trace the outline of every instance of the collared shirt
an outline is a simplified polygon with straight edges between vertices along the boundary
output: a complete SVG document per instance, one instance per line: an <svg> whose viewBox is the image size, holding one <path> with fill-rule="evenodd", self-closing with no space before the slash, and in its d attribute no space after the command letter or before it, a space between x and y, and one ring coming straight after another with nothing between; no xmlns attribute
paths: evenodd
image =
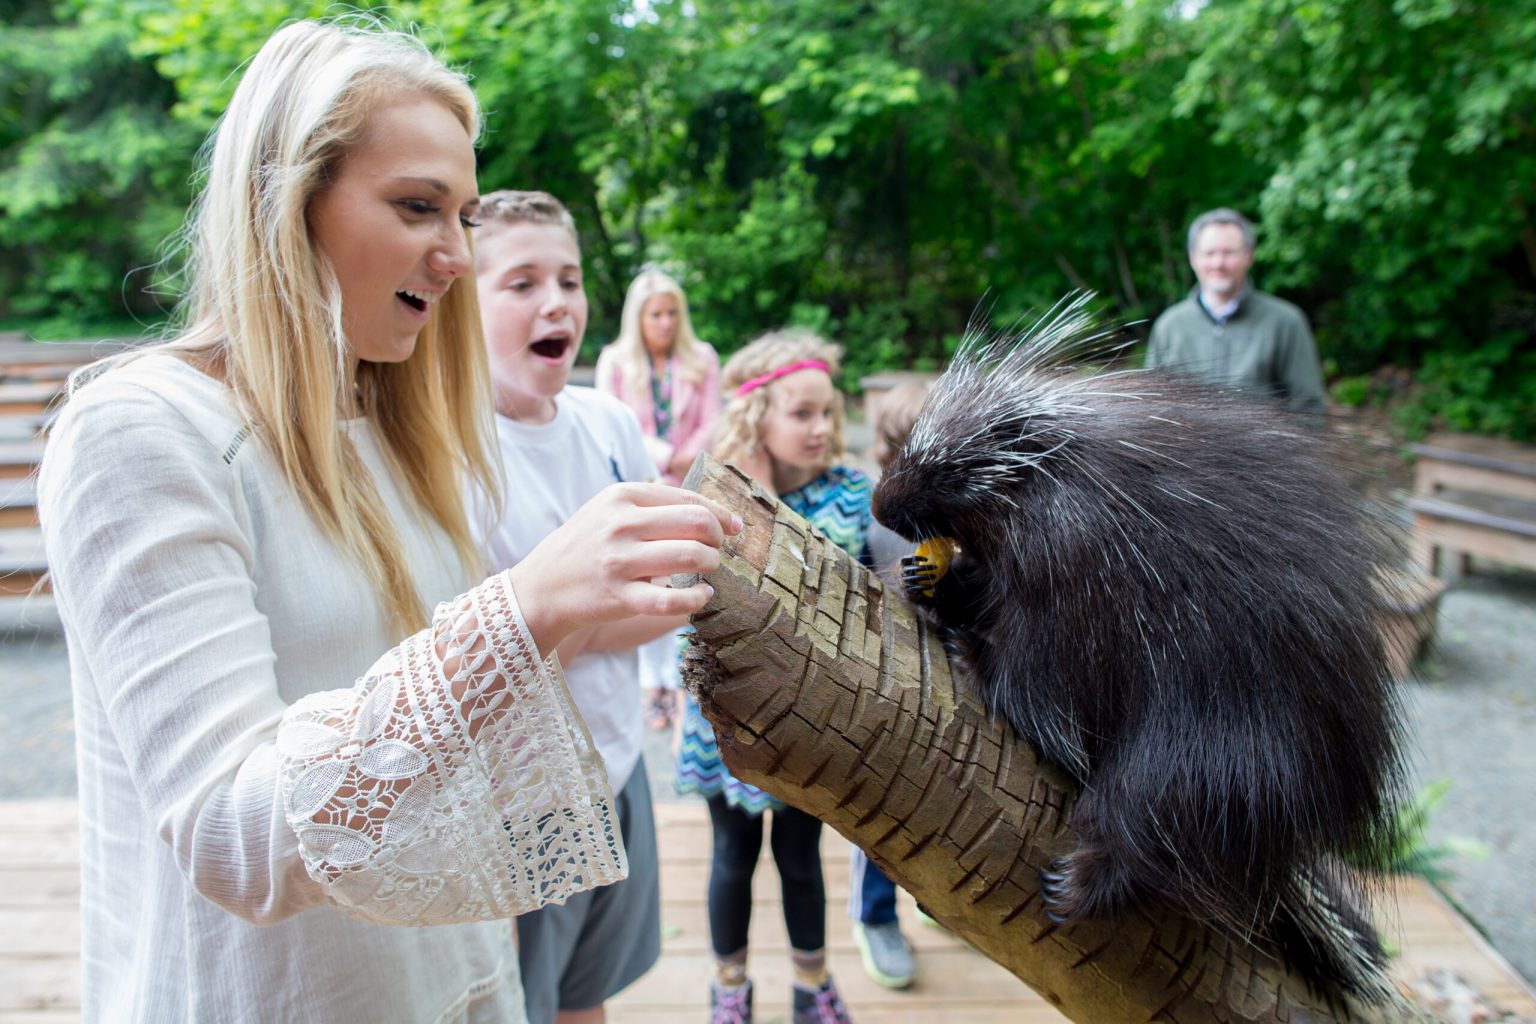
<svg viewBox="0 0 1536 1024"><path fill-rule="evenodd" d="M1327 409L1320 364L1307 319L1295 305L1247 286L1236 299L1236 309L1221 308L1222 317L1207 309L1197 286L1186 299L1170 307L1154 322L1147 352L1146 367L1187 374L1219 385L1239 388L1280 399L1293 411L1318 416Z"/></svg>
<svg viewBox="0 0 1536 1024"><path fill-rule="evenodd" d="M1219 324L1224 324L1236 314L1243 299L1249 291L1249 287L1246 283L1238 294L1227 302L1218 306L1213 306L1204 292L1200 292L1198 297L1201 305L1212 319Z"/></svg>

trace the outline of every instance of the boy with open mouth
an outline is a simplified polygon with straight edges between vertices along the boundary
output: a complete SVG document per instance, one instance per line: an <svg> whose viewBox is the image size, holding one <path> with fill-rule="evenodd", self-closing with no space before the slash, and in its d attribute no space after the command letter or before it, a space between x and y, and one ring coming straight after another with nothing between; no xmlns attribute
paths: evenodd
<svg viewBox="0 0 1536 1024"><path fill-rule="evenodd" d="M485 532L482 545L495 568L513 565L581 507L612 484L653 480L656 474L633 411L613 397L567 383L588 319L575 224L565 206L547 193L501 191L482 197L475 241L477 285L495 395L497 438L509 496L500 520ZM607 770L629 865L629 878L517 918L519 954L530 1024L581 1024L603 1020L603 1004L650 969L660 955L659 881L650 789L641 755L644 730L636 646L662 637L665 644L686 618L639 617L583 631L558 647L571 694Z"/></svg>

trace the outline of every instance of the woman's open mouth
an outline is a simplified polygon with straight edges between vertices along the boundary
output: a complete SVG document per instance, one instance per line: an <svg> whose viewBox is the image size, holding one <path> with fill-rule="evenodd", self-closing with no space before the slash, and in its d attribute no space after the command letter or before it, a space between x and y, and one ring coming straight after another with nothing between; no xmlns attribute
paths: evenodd
<svg viewBox="0 0 1536 1024"><path fill-rule="evenodd" d="M408 307L417 318L424 320L428 317L431 306L438 296L404 290L400 290L395 293L397 299L403 304Z"/></svg>
<svg viewBox="0 0 1536 1024"><path fill-rule="evenodd" d="M530 348L537 355L546 359L559 360L564 357L571 343L571 336L564 334L556 334L539 340L531 344Z"/></svg>

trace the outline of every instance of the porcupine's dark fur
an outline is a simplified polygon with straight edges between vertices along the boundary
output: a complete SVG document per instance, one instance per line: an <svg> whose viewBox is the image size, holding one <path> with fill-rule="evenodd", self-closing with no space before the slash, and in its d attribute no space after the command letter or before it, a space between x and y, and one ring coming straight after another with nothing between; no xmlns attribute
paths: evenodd
<svg viewBox="0 0 1536 1024"><path fill-rule="evenodd" d="M1267 403L1145 371L1082 375L1062 367L1062 359L1113 334L1094 328L1082 297L1062 303L1010 347L972 339L936 385L905 446L884 473L875 493L876 518L910 540L952 536L962 551L927 602L953 651L967 661L987 703L1039 751L1084 784L1072 821L1082 841L1041 889L1059 920L1113 917L1134 906L1165 906L1242 939L1270 942L1319 984L1336 983L1372 1001L1385 996L1375 935L1352 906L1357 887L1339 857L1389 843L1402 779L1397 712L1387 659L1375 627L1374 573L1384 553L1373 515L1319 435Z"/></svg>

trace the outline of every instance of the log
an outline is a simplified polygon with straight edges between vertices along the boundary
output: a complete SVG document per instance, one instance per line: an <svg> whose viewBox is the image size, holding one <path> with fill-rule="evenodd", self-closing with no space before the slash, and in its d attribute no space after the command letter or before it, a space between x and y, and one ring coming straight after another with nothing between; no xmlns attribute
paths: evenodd
<svg viewBox="0 0 1536 1024"><path fill-rule="evenodd" d="M716 591L694 621L699 641L685 660L685 681L716 732L723 758L734 775L821 819L858 846L932 916L1033 988L1072 1020L1090 1022L1274 1022L1431 1020L1403 1001L1370 1006L1342 992L1320 991L1271 953L1186 919L1149 910L1115 922L1051 923L1040 900L1039 871L1076 846L1070 818L1078 787L1065 774L1038 759L1004 722L990 717L917 610L740 471L705 455L696 462L684 484L740 514L746 529L724 544L721 569L704 577Z"/></svg>

